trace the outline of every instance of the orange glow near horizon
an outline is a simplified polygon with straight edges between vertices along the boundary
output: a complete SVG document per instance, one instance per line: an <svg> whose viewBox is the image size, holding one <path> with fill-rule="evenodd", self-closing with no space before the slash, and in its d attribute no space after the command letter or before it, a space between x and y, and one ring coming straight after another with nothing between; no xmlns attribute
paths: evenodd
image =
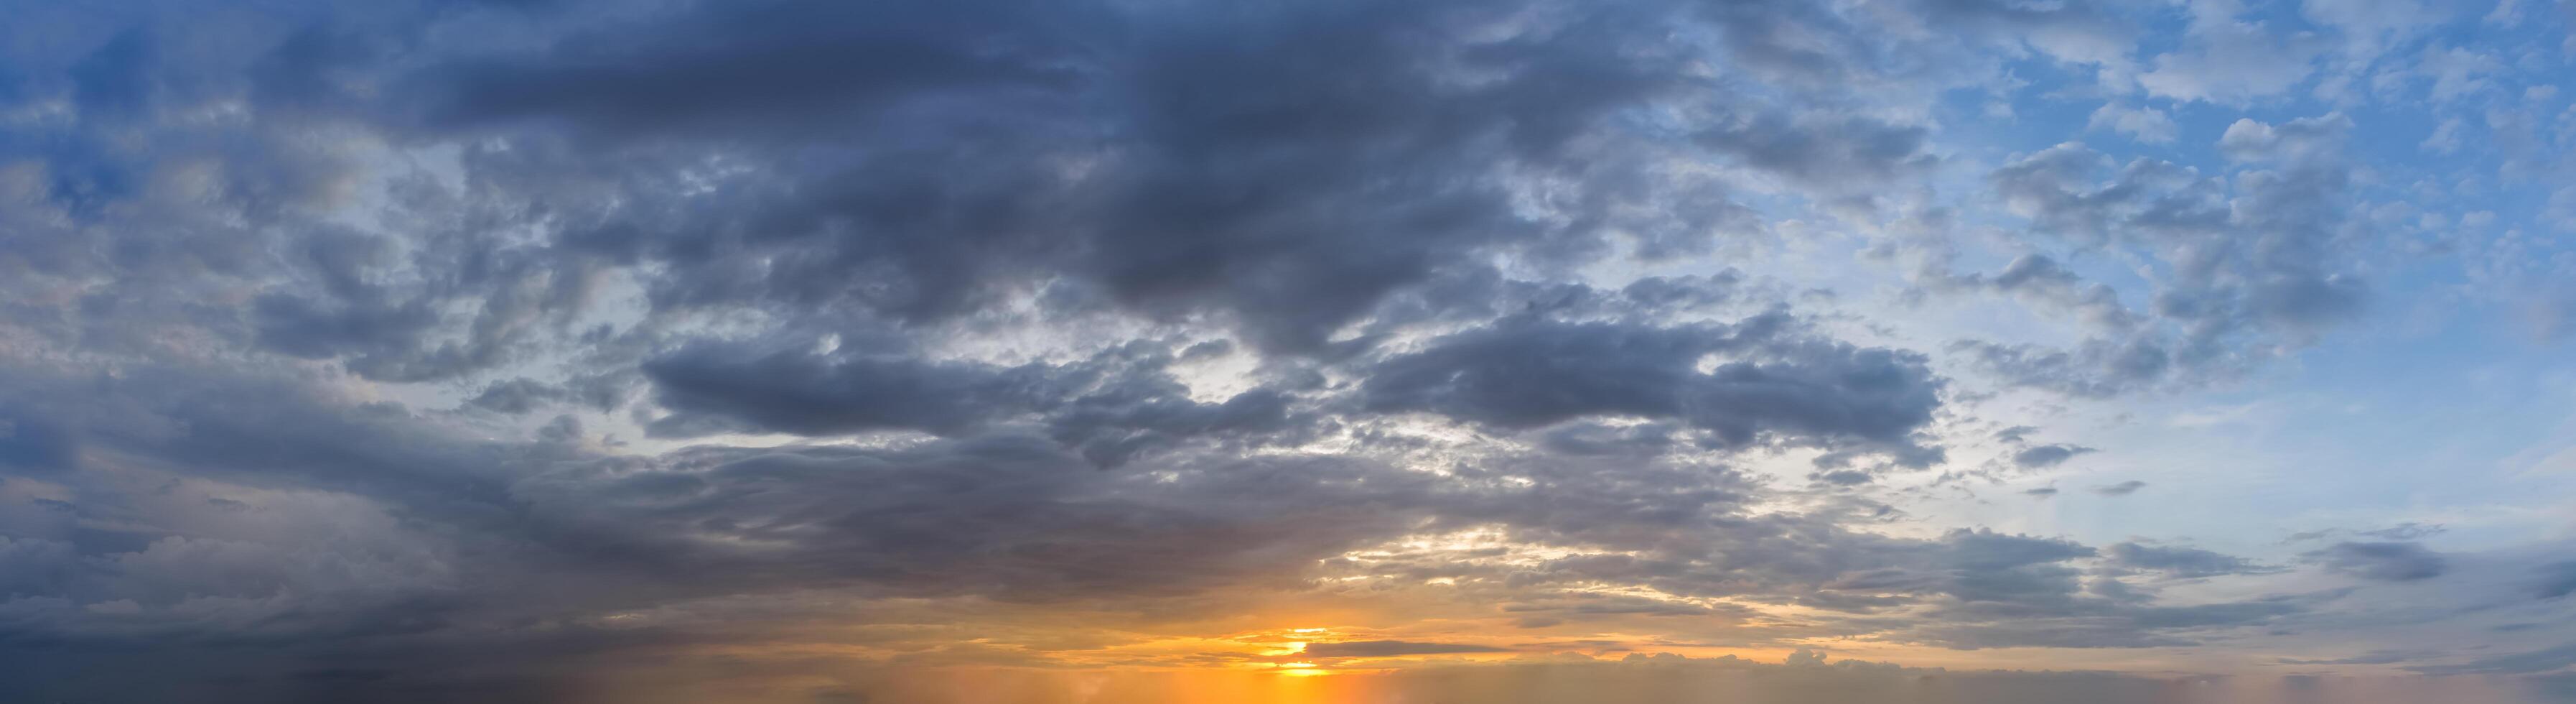
<svg viewBox="0 0 2576 704"><path fill-rule="evenodd" d="M1334 674L1330 671L1320 668L1316 663L1306 662L1279 663L1277 673L1282 676L1299 677L1305 677L1324 676Z"/></svg>

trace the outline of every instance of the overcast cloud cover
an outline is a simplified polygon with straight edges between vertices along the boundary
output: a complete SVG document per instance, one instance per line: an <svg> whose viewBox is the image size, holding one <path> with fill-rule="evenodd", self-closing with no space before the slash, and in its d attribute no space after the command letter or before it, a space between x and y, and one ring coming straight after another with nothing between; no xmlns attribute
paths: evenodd
<svg viewBox="0 0 2576 704"><path fill-rule="evenodd" d="M1955 702L2576 701L2576 3L2528 0L2022 2L2018 0L1190 0L198 2L0 2L0 700L106 702L1610 701Z"/></svg>

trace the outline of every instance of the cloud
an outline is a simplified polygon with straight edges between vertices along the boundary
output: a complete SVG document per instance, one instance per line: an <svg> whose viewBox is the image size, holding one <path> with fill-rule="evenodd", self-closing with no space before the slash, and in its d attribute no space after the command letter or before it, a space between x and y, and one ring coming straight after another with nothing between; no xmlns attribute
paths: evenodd
<svg viewBox="0 0 2576 704"><path fill-rule="evenodd" d="M2006 294L2040 306L2077 313L2088 323L2109 330L2132 330L2139 323L2138 317L2120 302L2116 291L2102 284L2089 282L2051 257L2039 254L2028 254L2016 258L1992 276L1979 273L1939 276L1928 281L1935 287L1955 291L1989 291Z"/></svg>
<svg viewBox="0 0 2576 704"><path fill-rule="evenodd" d="M2231 159L2239 161L2286 161L2320 158L2342 143L2343 136L2354 128L2354 121L2340 113L2329 113L2323 116L2297 119L2275 125L2245 118L2232 122L2218 142L2218 149Z"/></svg>
<svg viewBox="0 0 2576 704"><path fill-rule="evenodd" d="M2407 666L2407 669L2424 674L2445 675L2488 674L2521 674L2556 671L2576 663L2576 642L2565 645L2524 652L2482 657L2460 664Z"/></svg>
<svg viewBox="0 0 2576 704"><path fill-rule="evenodd" d="M0 464L25 471L68 470L78 463L79 445L69 430L46 420L36 414L23 412L0 414Z"/></svg>
<svg viewBox="0 0 2576 704"><path fill-rule="evenodd" d="M1479 645L1397 641L1385 640L1381 641L1353 641L1309 644L1300 654L1316 658L1359 658L1416 655L1506 652L1506 649Z"/></svg>
<svg viewBox="0 0 2576 704"><path fill-rule="evenodd" d="M1213 448L1181 449L1106 472L1051 436L998 432L876 446L695 447L636 457L583 449L578 432L521 443L493 443L408 410L278 389L279 379L246 379L134 369L135 384L85 406L56 406L58 416L99 431L89 442L125 458L188 468L203 485L130 507L102 495L77 505L100 516L152 516L132 544L95 548L125 564L115 582L66 581L84 537L72 532L9 544L14 577L35 594L12 602L21 633L115 641L148 633L204 639L236 622L190 618L191 598L263 599L286 615L263 616L267 634L440 632L479 619L532 610L583 619L657 608L680 609L654 618L686 618L695 599L764 599L795 590L844 589L873 598L983 598L1003 603L1148 602L1252 588L1290 588L1348 552L1432 531L1498 526L1531 543L1596 547L1512 575L1514 597L1538 603L1557 586L1631 580L1674 594L1725 594L1780 602L1900 593L1981 602L2074 590L2061 563L2094 555L2092 548L2061 540L1962 530L1930 542L1848 532L1822 516L1746 515L1747 484L1688 465L1511 457L1450 480L1357 457L1235 457ZM206 528L245 511L301 521L328 506L372 532L246 536ZM1498 580L1480 560L1437 552L1416 559L1390 555L1360 572ZM1669 602L1618 605L1576 599L1529 611L1562 619L1623 618ZM328 490L268 498L240 483L288 482ZM292 562L286 556L310 550L352 551L349 564ZM617 573L660 577L612 589L566 589ZM41 397L63 381L21 375L8 388ZM131 615L79 607L132 600ZM130 430L188 426L181 437ZM141 407L110 400L130 394L153 400ZM473 581L428 578L471 572Z"/></svg>
<svg viewBox="0 0 2576 704"><path fill-rule="evenodd" d="M2117 131L2141 142L2156 143L2170 143L2176 138L2177 124L2165 113L2150 107L2136 106L2125 106L2115 103L2105 103L2088 117L2088 129Z"/></svg>
<svg viewBox="0 0 2576 704"><path fill-rule="evenodd" d="M2453 118L2441 122L2419 146L2429 153L2446 155L2458 152L2464 144L2461 132L2466 126L2463 121Z"/></svg>
<svg viewBox="0 0 2576 704"><path fill-rule="evenodd" d="M2282 93L2307 80L2315 72L2317 59L2325 50L2325 44L2313 35L2302 33L2282 35L2261 22L2242 21L2236 16L2244 10L2235 3L2203 3L2191 5L2192 20L2184 46L2153 58L2148 69L2136 75L2138 85L2152 95L2180 100L2240 104Z"/></svg>
<svg viewBox="0 0 2576 704"><path fill-rule="evenodd" d="M1024 419L1041 421L1054 437L1106 467L1120 464L1141 453L1203 436L1254 437L1290 428L1290 395L1260 387L1214 403L1194 401L1166 369L1179 360L1169 349L1152 345L1121 346L1080 362L1057 365L1034 363L1011 367L929 359L903 349L869 349L854 341L831 350L747 348L738 344L696 343L643 362L641 369L656 391L658 403L673 413L647 426L655 434L686 437L738 429L824 436L883 430L908 430L946 436L962 435Z"/></svg>
<svg viewBox="0 0 2576 704"><path fill-rule="evenodd" d="M1731 156L1757 168L1811 185L1832 184L1843 186L1886 182L1910 172L1927 169L1938 160L1921 152L1928 131L1920 127L1887 124L1860 118L1845 118L1837 123L1795 124L1777 115L1758 115L1700 133L1698 141L1718 153Z"/></svg>
<svg viewBox="0 0 2576 704"><path fill-rule="evenodd" d="M354 14L316 3L20 8L21 41L0 51L0 698L4 700L936 701L910 673L997 666L1036 680L1083 667L1174 672L1252 659L1257 637L1219 631L1295 613L1351 619L1312 658L1524 653L1512 673L1759 672L1846 700L1858 681L1989 702L2100 691L2145 700L2171 688L2124 675L1932 673L1804 654L1797 668L1647 656L1663 649L1788 650L1837 639L1926 648L2268 648L2253 634L2331 620L2332 596L2170 589L2274 568L2194 547L1979 528L1948 495L1947 449L2037 413L2073 424L2118 395L2181 390L2255 370L2426 281L2421 263L2383 256L2386 217L2363 198L2403 182L2350 145L2384 138L2385 109L2288 103L2333 47L2276 17L2199 4L2179 37L2162 11L2021 2L1504 2L1128 3L1007 0L857 5L391 1ZM2129 137L2010 155L1947 107L1951 100L2101 99L2081 127ZM2387 80L2460 101L2515 82L2481 52L2427 47ZM2450 563L2412 542L2342 543L2303 559L2362 579L2422 580ZM1990 435L2006 466L2045 471L2093 450L2027 425ZM1586 663L1535 645L1476 645L1478 627L1628 654L1638 663ZM2344 37L2406 33L2321 4L2302 11ZM2257 100L2267 117L2235 121L2215 143L2180 140ZM2515 587L2546 601L2569 592L2552 564ZM1991 403L2014 385L2074 398ZM1984 296L2028 307L2030 319L1976 309ZM2354 536L2409 542L2426 534L2404 526Z"/></svg>
<svg viewBox="0 0 2576 704"><path fill-rule="evenodd" d="M2355 123L2339 112L2275 124L2243 119L2231 125L2216 146L2241 168L2226 182L2174 163L2139 157L2116 167L2108 155L2071 141L2025 156L1992 171L1987 178L2004 208L2031 221L2033 239L2076 249L2151 257L2166 264L2142 318L2120 305L2107 287L2088 288L2069 275L2060 274L2047 301L2057 308L2079 312L2099 330L2068 348L1961 339L1952 348L1971 353L1983 369L2013 383L2095 398L2241 375L2249 362L2304 344L2361 314L2372 293L2361 262L2332 254L2365 225L2335 206L2353 186L2341 150Z"/></svg>
<svg viewBox="0 0 2576 704"><path fill-rule="evenodd" d="M2394 541L2411 541L2445 533L2448 529L2440 524L2425 524L2409 521L2382 528L2362 530L2339 528L2332 528L2294 533L2284 540L2285 543L2318 540L2338 535L2349 534Z"/></svg>
<svg viewBox="0 0 2576 704"><path fill-rule="evenodd" d="M2306 665L2345 665L2356 664L2373 665L2390 664L2435 659L2447 654L2437 651L2382 650L2373 650L2358 656L2325 660L2307 660L2285 659L2281 664Z"/></svg>
<svg viewBox="0 0 2576 704"><path fill-rule="evenodd" d="M561 186L614 189L628 205L596 211L566 254L655 262L663 273L650 282L657 306L701 306L745 299L789 306L854 305L915 321L952 318L1024 290L1030 279L1060 275L1136 311L1222 313L1267 348L1312 350L1383 297L1477 251L1585 249L1592 228L1620 222L1604 209L1652 194L1576 196L1554 204L1563 217L1538 217L1510 203L1523 178L1607 186L1623 178L1586 169L1631 165L1610 115L1647 106L1681 85L1682 63L1648 11L1605 7L1561 22L1507 23L1510 10L1463 3L1298 6L1239 12L1194 9L1143 17L1096 3L1039 4L992 1L889 10L716 4L633 28L574 36L555 49L421 69L422 120L434 128L536 144L600 144L540 162L490 164L557 181L595 168L578 153L617 159L779 158L784 168L729 173L720 189L642 180ZM947 166L936 171L907 166L933 154ZM840 63L873 67L863 71L817 71Z"/></svg>
<svg viewBox="0 0 2576 704"><path fill-rule="evenodd" d="M2097 451L2092 448L2069 445L2057 444L2033 446L2015 452L2011 459L2015 465L2024 469L2037 469L2055 466L2077 455Z"/></svg>
<svg viewBox="0 0 2576 704"><path fill-rule="evenodd" d="M2195 548L2141 544L2136 542L2124 542L2108 546L2103 549L2109 563L2120 568L2159 572L2175 578L2195 578L2231 574L2257 574L2279 570L2254 564L2242 558Z"/></svg>
<svg viewBox="0 0 2576 704"><path fill-rule="evenodd" d="M2299 13L2321 24L2335 28L2344 34L2347 42L2356 45L2353 50L2366 52L2392 39L2405 37L2423 26L2440 23L2442 19L2439 13L2414 0L2307 0L2299 6Z"/></svg>
<svg viewBox="0 0 2576 704"><path fill-rule="evenodd" d="M2533 593L2540 599L2558 599L2576 592L2576 562L2558 562L2545 565L2535 569L2541 576L2533 586Z"/></svg>
<svg viewBox="0 0 2576 704"><path fill-rule="evenodd" d="M2092 491L2103 496L2117 497L2132 494L2147 486L2146 482L2139 480L2128 480L2118 483L2093 487Z"/></svg>
<svg viewBox="0 0 2576 704"><path fill-rule="evenodd" d="M1805 442L1836 443L1858 441L1896 450L1910 462L1920 462L1937 451L1914 446L1910 434L1930 420L1941 384L1917 356L1896 350L1862 348L1797 336L1784 316L1763 316L1725 327L1663 328L1600 323L1572 324L1517 318L1490 327L1436 339L1421 350L1388 358L1371 370L1362 391L1368 409L1384 411L1428 411L1503 428L1531 428L1588 416L1676 419L1712 433L1716 441L1739 446L1766 432ZM1704 372L1698 369L1706 359L1718 360Z"/></svg>
<svg viewBox="0 0 2576 704"><path fill-rule="evenodd" d="M2409 581L2427 579L2440 576L2448 570L2448 561L2441 555L2424 548L2419 542L2342 542L2320 550L2303 553L2302 557L2322 564L2331 571L2382 581Z"/></svg>
<svg viewBox="0 0 2576 704"><path fill-rule="evenodd" d="M2355 531L2359 535L2390 540L2414 540L2441 534L2447 532L2447 528L2440 524L2423 524L2409 521L2385 528Z"/></svg>
<svg viewBox="0 0 2576 704"><path fill-rule="evenodd" d="M700 418L738 419L745 428L773 428L807 435L878 429L912 429L945 434L960 433L984 421L986 416L1010 414L1062 393L1044 388L1053 371L1042 366L1005 369L960 362L944 362L861 351L825 356L790 350L771 352L725 350L701 344L650 360L642 368L660 394L659 403L682 414L659 425L678 433Z"/></svg>

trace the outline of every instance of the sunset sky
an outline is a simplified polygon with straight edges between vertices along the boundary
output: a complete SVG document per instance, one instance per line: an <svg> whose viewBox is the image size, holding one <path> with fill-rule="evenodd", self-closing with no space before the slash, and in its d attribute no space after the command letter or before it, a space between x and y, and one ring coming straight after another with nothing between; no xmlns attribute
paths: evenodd
<svg viewBox="0 0 2576 704"><path fill-rule="evenodd" d="M2148 704L2576 702L2576 0L1750 0L0 1L0 702L516 702Z"/></svg>

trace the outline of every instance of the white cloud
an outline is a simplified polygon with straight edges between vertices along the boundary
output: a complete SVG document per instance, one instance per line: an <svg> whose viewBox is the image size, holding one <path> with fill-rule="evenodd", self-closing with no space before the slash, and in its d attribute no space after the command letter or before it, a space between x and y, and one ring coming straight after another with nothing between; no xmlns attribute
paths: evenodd
<svg viewBox="0 0 2576 704"><path fill-rule="evenodd" d="M2233 22L2203 30L2197 28L2184 49L2155 57L2152 69L2137 76L2139 85L2151 94L2181 100L2239 104L2282 94L2314 74L2314 65L2323 45L2314 35L2272 36L2262 24Z"/></svg>
<svg viewBox="0 0 2576 704"><path fill-rule="evenodd" d="M2444 119L2420 145L2424 150L2432 153L2446 155L2458 152L2462 146L2462 132L2466 123L2458 117Z"/></svg>
<svg viewBox="0 0 2576 704"><path fill-rule="evenodd" d="M2176 137L2177 125L2167 114L2154 108L2142 106L2125 106L2118 103L2106 103L2091 114L2087 124L2090 130L2110 130L2126 134L2141 142L2160 143L2171 143Z"/></svg>
<svg viewBox="0 0 2576 704"><path fill-rule="evenodd" d="M2376 54L2380 48L2408 36L2434 21L2438 15L2417 0L2305 0L2300 7L2301 14L2319 24L2334 28L2344 35L2346 53L2349 57L2360 58Z"/></svg>
<svg viewBox="0 0 2576 704"><path fill-rule="evenodd" d="M2489 77L2505 71L2504 63L2487 53L2456 47L2445 49L2426 47L2413 71L2414 76L2431 82L2428 97L2436 103L2449 103L2469 95L2490 89L2493 85Z"/></svg>

